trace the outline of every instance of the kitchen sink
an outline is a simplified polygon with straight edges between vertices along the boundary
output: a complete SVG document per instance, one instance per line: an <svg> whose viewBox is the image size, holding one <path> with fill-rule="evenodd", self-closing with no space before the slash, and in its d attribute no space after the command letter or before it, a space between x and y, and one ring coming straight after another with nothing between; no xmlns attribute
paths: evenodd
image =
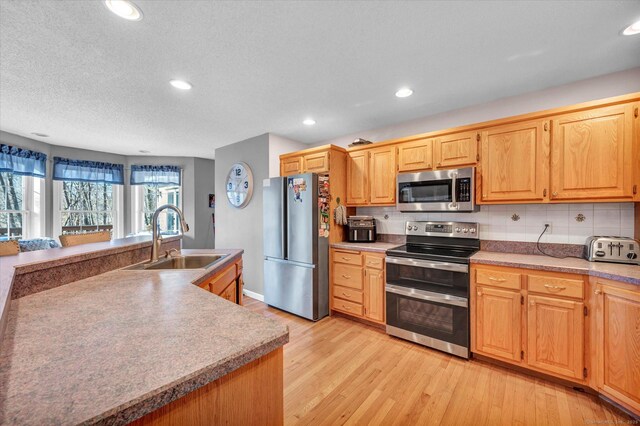
<svg viewBox="0 0 640 426"><path fill-rule="evenodd" d="M182 256L170 257L153 262L155 263L146 262L138 264L125 268L128 270L169 270L192 269L206 269L225 257L227 255L186 255Z"/></svg>

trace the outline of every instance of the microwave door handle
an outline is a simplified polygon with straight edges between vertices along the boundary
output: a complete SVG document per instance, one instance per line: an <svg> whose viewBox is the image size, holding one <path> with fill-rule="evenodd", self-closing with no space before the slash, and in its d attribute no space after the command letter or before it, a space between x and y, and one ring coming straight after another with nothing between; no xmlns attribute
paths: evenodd
<svg viewBox="0 0 640 426"><path fill-rule="evenodd" d="M454 171L451 175L452 180L451 197L452 201L451 206L452 208L457 209L456 187L457 186L456 182L458 173Z"/></svg>

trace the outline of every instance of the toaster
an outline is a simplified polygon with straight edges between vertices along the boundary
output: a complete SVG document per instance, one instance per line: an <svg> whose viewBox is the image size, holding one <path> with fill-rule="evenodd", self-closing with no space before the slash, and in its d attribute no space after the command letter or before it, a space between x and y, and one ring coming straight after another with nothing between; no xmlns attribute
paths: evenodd
<svg viewBox="0 0 640 426"><path fill-rule="evenodd" d="M610 262L632 264L640 264L640 257L639 259L640 247L639 242L631 238L623 237L594 236L587 238L586 245L586 252L587 260L591 261Z"/></svg>

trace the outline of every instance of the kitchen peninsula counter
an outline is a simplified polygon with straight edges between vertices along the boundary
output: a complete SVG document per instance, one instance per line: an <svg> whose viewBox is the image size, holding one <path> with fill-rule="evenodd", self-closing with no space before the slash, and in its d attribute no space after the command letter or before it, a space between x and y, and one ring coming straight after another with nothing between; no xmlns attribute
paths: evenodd
<svg viewBox="0 0 640 426"><path fill-rule="evenodd" d="M239 369L267 364L266 358L273 356L280 369L274 373L273 389L265 390L264 396L271 392L281 406L282 395L277 395L277 384L282 385L282 346L289 340L287 327L225 300L197 286L203 280L209 278L242 255L242 250L182 250L187 254L227 254L224 259L207 270L116 270L13 300L10 307L5 335L0 346L0 424L126 424L179 400Z"/></svg>

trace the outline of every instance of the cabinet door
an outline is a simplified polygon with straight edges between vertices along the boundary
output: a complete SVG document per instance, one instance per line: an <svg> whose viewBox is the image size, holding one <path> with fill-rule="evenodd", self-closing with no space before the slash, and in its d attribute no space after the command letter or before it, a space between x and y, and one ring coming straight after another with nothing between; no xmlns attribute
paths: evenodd
<svg viewBox="0 0 640 426"><path fill-rule="evenodd" d="M320 173L329 171L329 151L305 155L303 159L303 173Z"/></svg>
<svg viewBox="0 0 640 426"><path fill-rule="evenodd" d="M570 378L583 380L584 356L584 304L580 302L551 298L542 296L528 295L527 321L528 351L528 364L533 367Z"/></svg>
<svg viewBox="0 0 640 426"><path fill-rule="evenodd" d="M290 157L281 160L281 176L286 176L290 175L301 174L303 169L302 168L302 157Z"/></svg>
<svg viewBox="0 0 640 426"><path fill-rule="evenodd" d="M633 167L634 171L634 183L632 191L634 196L634 200L640 201L640 103L636 103L633 107L634 125L633 147L634 165Z"/></svg>
<svg viewBox="0 0 640 426"><path fill-rule="evenodd" d="M519 291L512 291L479 286L476 289L476 321L475 328L476 332L475 341L476 347L474 351L494 356L514 362L521 363L521 295Z"/></svg>
<svg viewBox="0 0 640 426"><path fill-rule="evenodd" d="M549 123L540 121L529 122L491 128L482 132L481 145L481 187L482 201L541 201L547 198L547 190L549 183Z"/></svg>
<svg viewBox="0 0 640 426"><path fill-rule="evenodd" d="M384 315L385 306L384 271L370 268L366 268L364 274L365 278L364 289L365 287L364 298L364 311L365 317L374 321L381 322L385 322L385 313Z"/></svg>
<svg viewBox="0 0 640 426"><path fill-rule="evenodd" d="M394 146L389 146L370 150L369 166L370 194L369 200L371 204L395 204L396 180L396 160L395 155L396 151Z"/></svg>
<svg viewBox="0 0 640 426"><path fill-rule="evenodd" d="M637 413L640 413L640 292L624 290L616 287L598 284L596 288L596 332L597 384L599 389L608 396L629 407Z"/></svg>
<svg viewBox="0 0 640 426"><path fill-rule="evenodd" d="M347 161L347 205L362 205L368 203L368 151L362 151L350 152Z"/></svg>
<svg viewBox="0 0 640 426"><path fill-rule="evenodd" d="M632 135L633 119L632 104L601 108L560 116L552 120L553 126L551 145L551 201L619 198L632 198Z"/></svg>
<svg viewBox="0 0 640 426"><path fill-rule="evenodd" d="M432 161L433 139L422 139L416 141L408 142L398 145L398 171L401 172L432 169Z"/></svg>
<svg viewBox="0 0 640 426"><path fill-rule="evenodd" d="M434 161L437 168L450 168L460 166L469 166L477 164L477 147L479 136L478 132L466 132L462 133L454 134L439 137L435 140L434 149Z"/></svg>

